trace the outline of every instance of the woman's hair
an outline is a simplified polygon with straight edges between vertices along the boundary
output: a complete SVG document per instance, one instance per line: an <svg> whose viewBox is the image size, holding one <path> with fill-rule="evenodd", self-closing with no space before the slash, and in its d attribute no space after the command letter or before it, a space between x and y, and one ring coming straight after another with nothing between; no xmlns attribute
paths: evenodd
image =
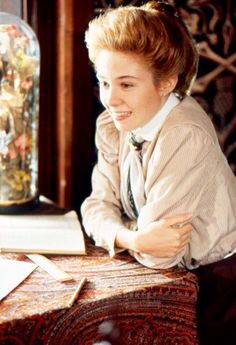
<svg viewBox="0 0 236 345"><path fill-rule="evenodd" d="M181 96L188 93L197 72L198 62L198 54L193 40L175 7L165 2L151 1L140 7L131 6L119 7L115 9L108 9L107 11L91 21L85 35L85 39L88 50L90 60L96 65L96 58L98 53L103 49L120 52L137 54L144 58L153 72L154 78L156 82L170 76L177 75L178 81L174 91Z"/></svg>

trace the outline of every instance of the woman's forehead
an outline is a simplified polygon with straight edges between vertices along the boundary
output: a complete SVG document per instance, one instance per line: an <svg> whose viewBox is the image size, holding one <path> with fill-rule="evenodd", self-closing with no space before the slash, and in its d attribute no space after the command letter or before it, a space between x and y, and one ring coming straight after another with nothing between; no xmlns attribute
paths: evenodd
<svg viewBox="0 0 236 345"><path fill-rule="evenodd" d="M102 50L98 55L96 60L95 67L98 77L105 77L108 75L112 74L113 78L122 78L126 77L139 78L143 75L150 72L148 65L144 62L146 61L137 54L125 53L114 51Z"/></svg>

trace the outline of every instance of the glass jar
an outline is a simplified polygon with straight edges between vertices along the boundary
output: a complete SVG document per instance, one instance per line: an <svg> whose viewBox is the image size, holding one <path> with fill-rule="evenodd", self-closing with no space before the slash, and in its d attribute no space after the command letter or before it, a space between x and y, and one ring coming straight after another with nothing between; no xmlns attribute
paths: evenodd
<svg viewBox="0 0 236 345"><path fill-rule="evenodd" d="M36 35L26 22L14 15L0 11L0 213L16 213L27 210L38 203L38 190L37 186L38 172L38 124L39 100L40 49Z"/></svg>

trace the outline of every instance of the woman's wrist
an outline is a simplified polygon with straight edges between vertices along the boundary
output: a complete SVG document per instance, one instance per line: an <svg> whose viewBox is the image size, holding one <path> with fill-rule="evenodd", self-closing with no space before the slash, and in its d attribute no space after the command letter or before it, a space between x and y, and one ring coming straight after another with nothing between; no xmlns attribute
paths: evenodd
<svg viewBox="0 0 236 345"><path fill-rule="evenodd" d="M122 229L117 231L115 242L115 246L119 248L132 250L137 251L136 244L137 232L135 231L130 230L126 228Z"/></svg>

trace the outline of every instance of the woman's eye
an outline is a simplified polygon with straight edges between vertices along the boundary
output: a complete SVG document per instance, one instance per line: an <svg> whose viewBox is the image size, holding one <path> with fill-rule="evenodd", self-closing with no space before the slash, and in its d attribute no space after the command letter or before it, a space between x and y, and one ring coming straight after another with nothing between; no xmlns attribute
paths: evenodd
<svg viewBox="0 0 236 345"><path fill-rule="evenodd" d="M100 88L108 88L109 86L109 84L105 81L98 81L98 84Z"/></svg>
<svg viewBox="0 0 236 345"><path fill-rule="evenodd" d="M133 84L129 83L123 83L122 82L121 87L125 89L133 87Z"/></svg>

